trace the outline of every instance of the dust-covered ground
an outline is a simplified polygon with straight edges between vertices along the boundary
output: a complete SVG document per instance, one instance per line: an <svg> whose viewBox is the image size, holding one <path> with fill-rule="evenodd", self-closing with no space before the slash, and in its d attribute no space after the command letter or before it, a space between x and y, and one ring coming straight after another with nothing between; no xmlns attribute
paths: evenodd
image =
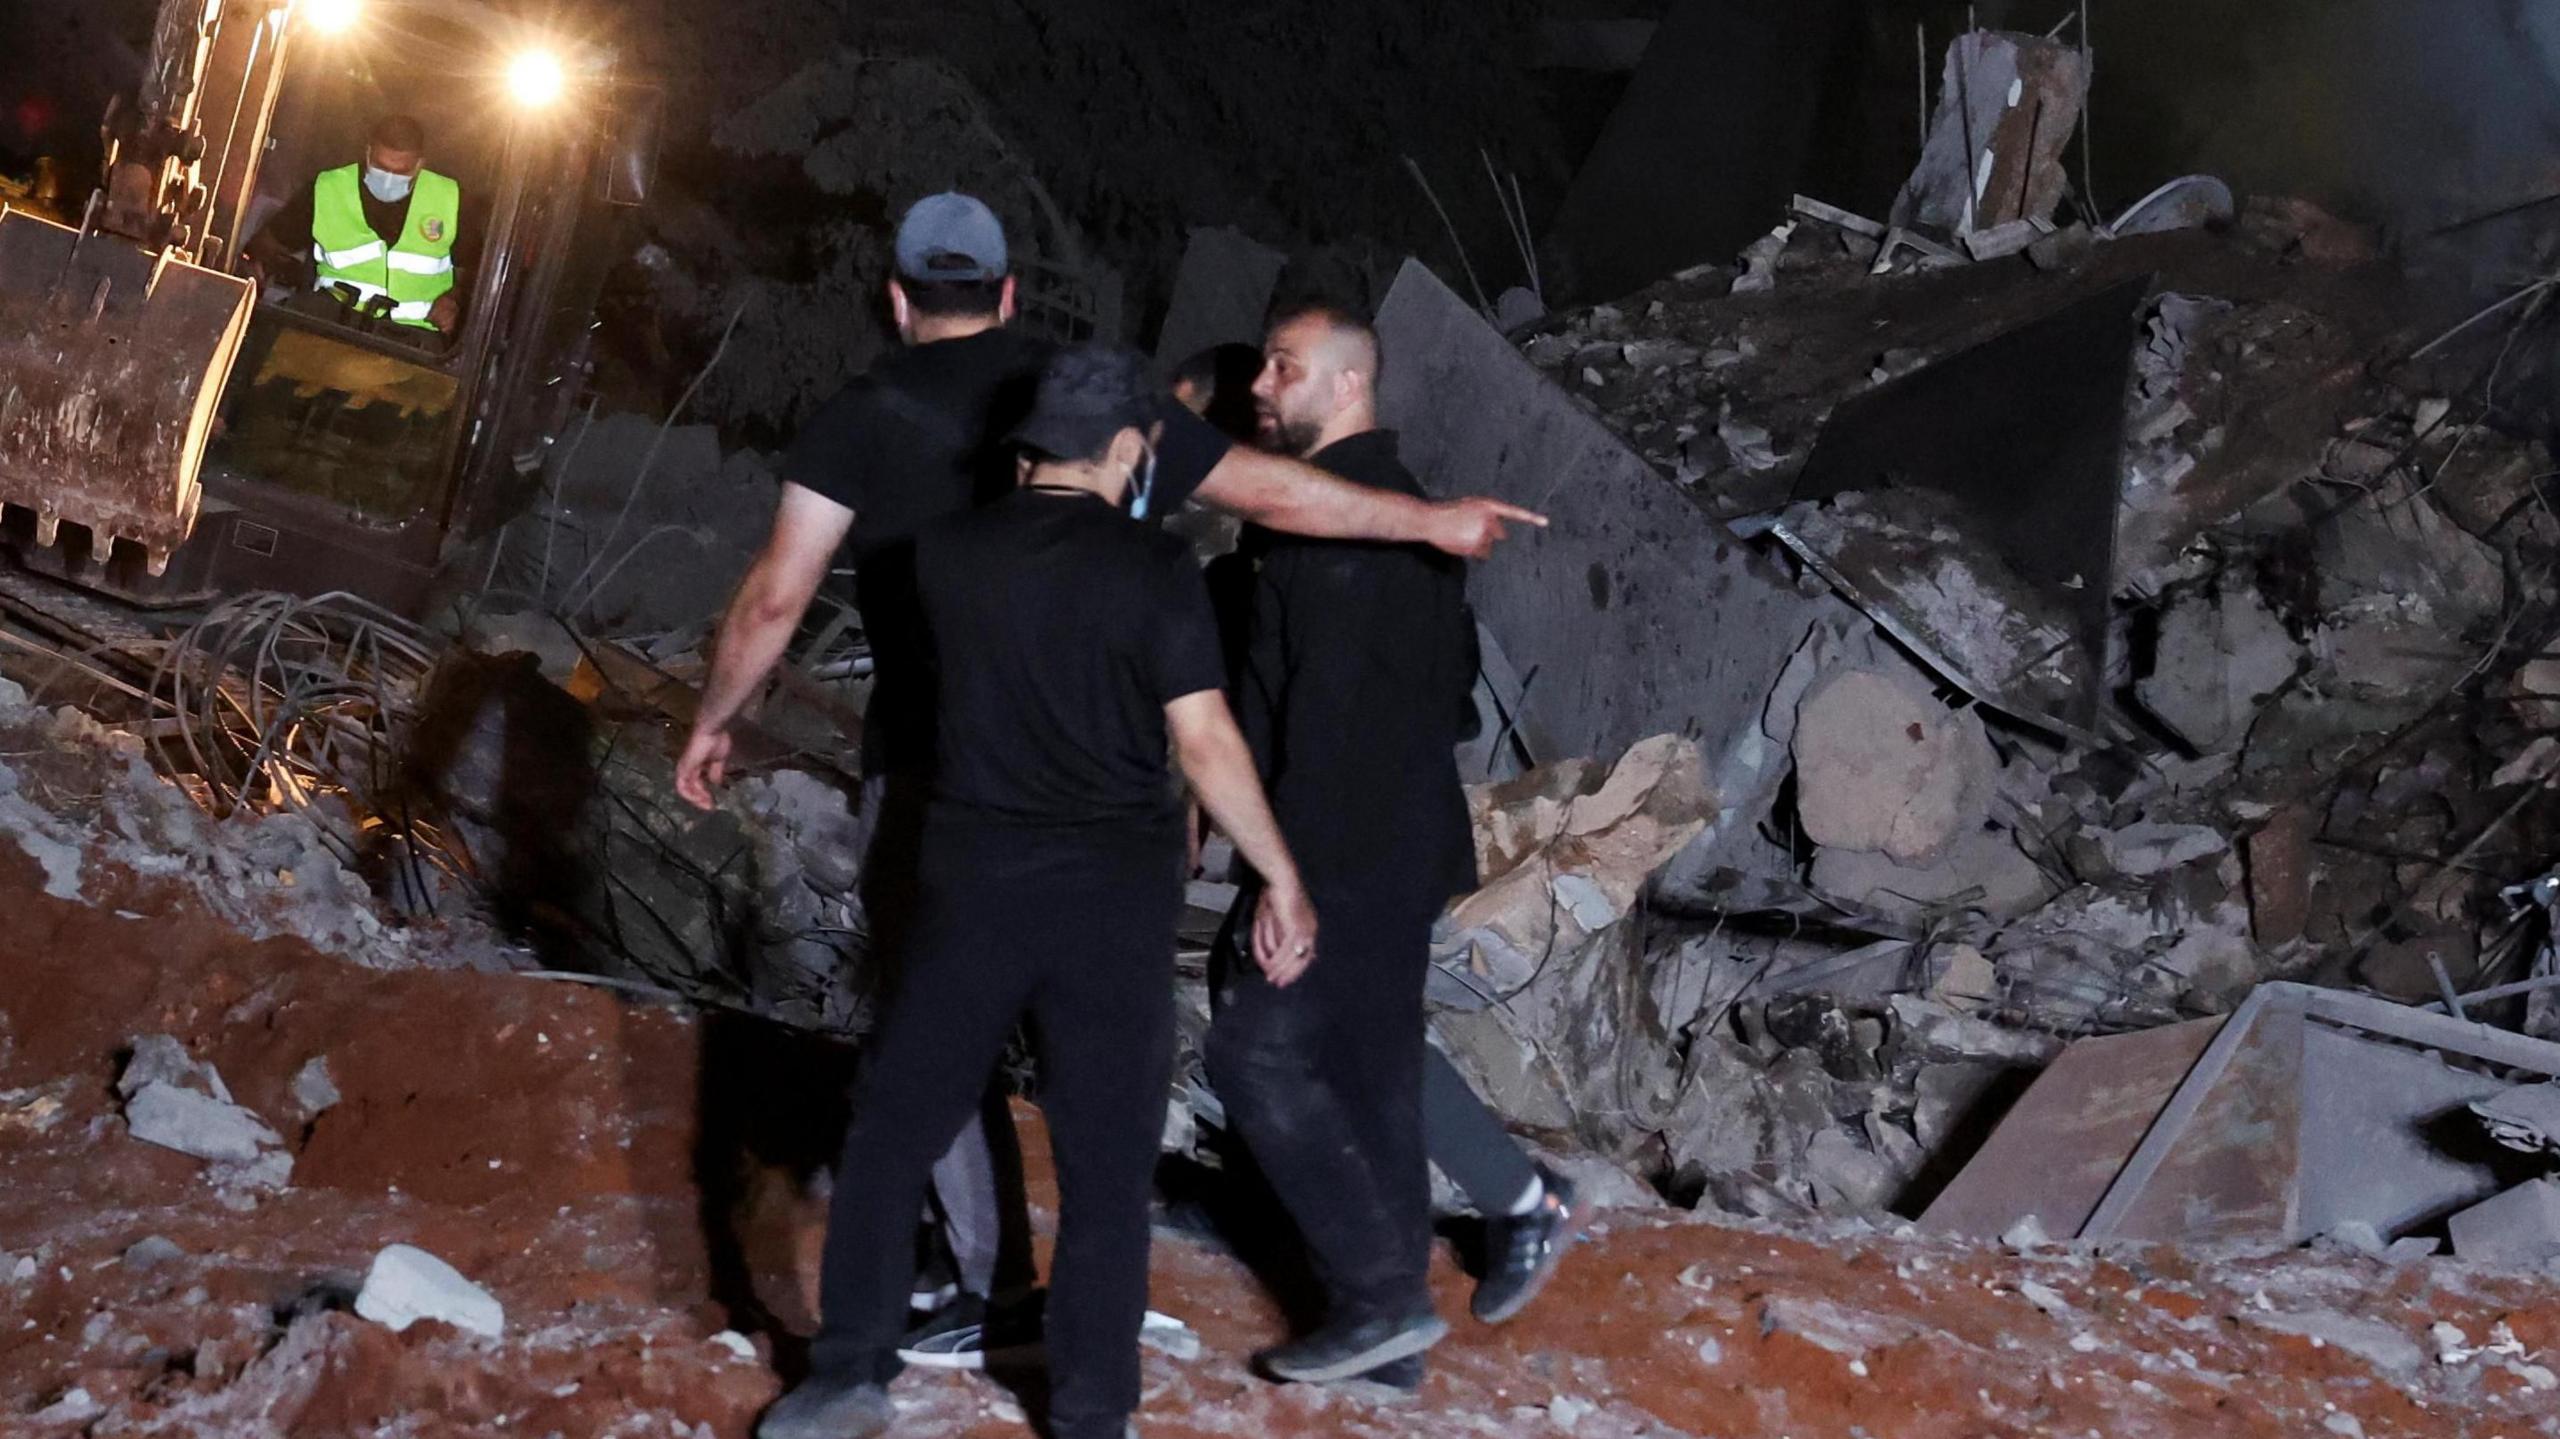
<svg viewBox="0 0 2560 1439"><path fill-rule="evenodd" d="M0 1430L11 1434L744 1436L807 1331L821 1208L805 1183L841 1123L842 1056L584 986L490 972L364 969L289 937L247 941L174 885L93 874L88 903L48 897L37 865L0 846L0 1314ZM2016 1252L1853 1228L1814 1231L1738 1225L1669 1211L1604 1211L1549 1293L1513 1326L1458 1325L1418 1402L1260 1383L1245 1358L1282 1332L1278 1310L1239 1262L1192 1238L1159 1240L1152 1303L1197 1331L1197 1354L1148 1353L1145 1433L1363 1435L2510 1435L2553 1432L2547 1350L2560 1343L2560 1299L2546 1282L2430 1260L2399 1267L2343 1254L2223 1259L2158 1250ZM197 1161L132 1139L112 1087L133 1036L173 1034L284 1136L295 1162L289 1187L268 1193L217 1183ZM396 1335L349 1310L371 1255L396 1241L440 1254L506 1305L505 1337L486 1341L428 1321ZM914 1373L896 1387L908 1434L1024 1433L1025 1394L989 1378ZM322 1058L340 1097L309 1117L292 1081ZM1036 1203L1047 1223L1050 1193L1035 1120L1027 1124ZM1443 1312L1462 1315L1466 1278L1447 1262L1438 1277ZM755 1329L751 1352L713 1337L736 1323Z"/></svg>

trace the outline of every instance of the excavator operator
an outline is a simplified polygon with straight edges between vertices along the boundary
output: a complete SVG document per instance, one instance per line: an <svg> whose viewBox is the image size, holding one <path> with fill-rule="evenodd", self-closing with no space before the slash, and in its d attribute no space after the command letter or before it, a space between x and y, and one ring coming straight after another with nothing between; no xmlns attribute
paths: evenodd
<svg viewBox="0 0 2560 1439"><path fill-rule="evenodd" d="M456 180L423 166L426 132L414 117L393 113L372 125L363 161L322 172L262 227L247 249L250 270L260 278L298 275L307 264L312 286L364 315L386 318L399 325L451 336L460 324L459 277L477 248L480 227L466 216L462 188Z"/></svg>

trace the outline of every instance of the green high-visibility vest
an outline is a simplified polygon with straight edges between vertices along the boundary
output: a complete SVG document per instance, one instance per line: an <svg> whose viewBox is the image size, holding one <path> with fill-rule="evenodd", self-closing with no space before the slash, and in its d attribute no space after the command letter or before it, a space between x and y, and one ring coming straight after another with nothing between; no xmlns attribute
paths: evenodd
<svg viewBox="0 0 2560 1439"><path fill-rule="evenodd" d="M364 213L361 163L321 173L314 181L313 240L317 287L346 287L363 303L386 295L392 303L391 317L402 324L433 329L428 316L434 302L454 287L452 254L459 226L460 188L456 180L423 168L416 174L402 234L388 243L369 226Z"/></svg>

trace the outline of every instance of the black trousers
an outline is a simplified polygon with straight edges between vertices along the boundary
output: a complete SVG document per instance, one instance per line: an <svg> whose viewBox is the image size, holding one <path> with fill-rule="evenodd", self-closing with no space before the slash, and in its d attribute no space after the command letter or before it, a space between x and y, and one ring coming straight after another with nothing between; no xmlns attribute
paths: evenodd
<svg viewBox="0 0 2560 1439"><path fill-rule="evenodd" d="M1438 1048L1424 1044L1421 1088L1423 1135L1428 1157L1484 1217L1505 1215L1539 1176L1532 1162L1494 1114Z"/></svg>
<svg viewBox="0 0 2560 1439"><path fill-rule="evenodd" d="M1118 1439L1140 1396L1137 1340L1146 1304L1150 1188L1164 1117L1173 1045L1172 965L1182 849L1179 833L1068 839L1027 831L928 824L919 860L920 902L898 988L885 1013L845 1145L829 1219L813 1367L822 1374L884 1381L893 1376L913 1271L912 1234L930 1173L976 1104L1018 1018L1031 1017L1060 1192L1061 1215L1046 1322L1052 1430L1057 1439Z"/></svg>
<svg viewBox="0 0 2560 1439"><path fill-rule="evenodd" d="M1293 986L1275 988L1242 950L1248 926L1230 924L1206 1057L1211 1079L1241 1137L1299 1230L1330 1305L1329 1320L1356 1321L1411 1312L1428 1305L1429 1185L1422 1126L1423 995L1431 912L1412 905L1368 906L1360 896L1316 894L1320 931L1317 960Z"/></svg>

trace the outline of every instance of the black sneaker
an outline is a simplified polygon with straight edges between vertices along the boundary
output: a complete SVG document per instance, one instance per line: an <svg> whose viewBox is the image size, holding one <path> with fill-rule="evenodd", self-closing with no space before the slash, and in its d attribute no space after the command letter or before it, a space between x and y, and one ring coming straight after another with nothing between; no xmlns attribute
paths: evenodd
<svg viewBox="0 0 2560 1439"><path fill-rule="evenodd" d="M1477 1319L1488 1324L1499 1324L1517 1315L1536 1297L1553 1273L1564 1252L1579 1231L1582 1216L1575 1207L1576 1192L1571 1182L1542 1164L1537 1168L1545 1191L1540 1204L1525 1215L1490 1217L1486 1223L1486 1271L1472 1295L1470 1310Z"/></svg>
<svg viewBox="0 0 2560 1439"><path fill-rule="evenodd" d="M1427 1309L1399 1316L1331 1323L1304 1337L1263 1351L1255 1357L1258 1365L1272 1377L1295 1382L1324 1383L1366 1375L1390 1363L1420 1354L1447 1336L1447 1324Z"/></svg>
<svg viewBox="0 0 2560 1439"><path fill-rule="evenodd" d="M1418 1396L1426 1374L1425 1355L1417 1353L1387 1363L1343 1381L1339 1381L1338 1387L1353 1390L1365 1390L1374 1397L1389 1402L1402 1402Z"/></svg>
<svg viewBox="0 0 2560 1439"><path fill-rule="evenodd" d="M1042 1337L1042 1310L1039 1293L1008 1305L992 1306L985 1297L963 1293L904 1336L896 1353L907 1364L936 1369L977 1370L985 1369L992 1354L999 1362L1028 1356L1039 1348Z"/></svg>
<svg viewBox="0 0 2560 1439"><path fill-rule="evenodd" d="M883 1384L813 1377L787 1393L766 1411L754 1429L755 1439L867 1439L887 1431L894 1412Z"/></svg>

